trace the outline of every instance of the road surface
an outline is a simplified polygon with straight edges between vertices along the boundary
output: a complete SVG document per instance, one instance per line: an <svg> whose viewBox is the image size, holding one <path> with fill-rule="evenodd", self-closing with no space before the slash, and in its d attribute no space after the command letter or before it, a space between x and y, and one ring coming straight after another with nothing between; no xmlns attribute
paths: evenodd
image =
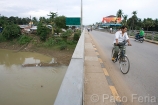
<svg viewBox="0 0 158 105"><path fill-rule="evenodd" d="M130 61L130 69L129 73L125 75L120 72L119 68L119 64L118 62L114 63L111 61L111 52L113 45L112 45L114 37L114 34L109 34L111 33L98 31L92 30L94 31L89 32L93 39L95 43L103 61L106 66L106 70L107 69L114 84L122 100L124 105L158 105L158 56L158 45L147 42L142 42L144 43L137 42L132 38L130 38L130 43L131 41L132 46L127 46L126 48L126 52L128 57Z"/></svg>

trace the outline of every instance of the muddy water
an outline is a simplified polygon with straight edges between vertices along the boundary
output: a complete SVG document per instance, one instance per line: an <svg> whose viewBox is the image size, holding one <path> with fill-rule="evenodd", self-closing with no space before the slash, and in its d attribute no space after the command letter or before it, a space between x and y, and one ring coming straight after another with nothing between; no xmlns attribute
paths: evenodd
<svg viewBox="0 0 158 105"><path fill-rule="evenodd" d="M49 63L56 62L56 60L47 56L36 53L24 52L15 52L7 50L1 50L0 48L0 105L53 105L54 102L60 86L66 71L67 70L67 66L53 67L41 67L37 66L33 67L23 67L22 64L33 63L37 63L44 62Z"/></svg>

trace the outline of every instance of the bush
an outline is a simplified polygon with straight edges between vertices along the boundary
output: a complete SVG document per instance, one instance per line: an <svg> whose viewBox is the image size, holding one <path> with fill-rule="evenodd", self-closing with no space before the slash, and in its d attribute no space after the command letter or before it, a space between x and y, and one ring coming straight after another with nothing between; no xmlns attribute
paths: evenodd
<svg viewBox="0 0 158 105"><path fill-rule="evenodd" d="M61 31L62 33L62 30L61 29L57 27L58 28L55 28L54 32L57 33L58 36Z"/></svg>
<svg viewBox="0 0 158 105"><path fill-rule="evenodd" d="M78 32L77 31L74 35L73 39L74 41L78 41L80 37L80 33Z"/></svg>
<svg viewBox="0 0 158 105"><path fill-rule="evenodd" d="M30 42L32 39L32 38L26 35L21 35L18 39L18 43L21 45L23 45Z"/></svg>
<svg viewBox="0 0 158 105"><path fill-rule="evenodd" d="M50 29L45 26L42 25L42 23L39 23L37 27L37 35L39 35L41 40L44 41L46 40L47 36L51 31Z"/></svg>
<svg viewBox="0 0 158 105"><path fill-rule="evenodd" d="M152 36L146 36L146 39L152 40Z"/></svg>
<svg viewBox="0 0 158 105"><path fill-rule="evenodd" d="M157 34L154 38L155 41L158 41L158 36Z"/></svg>
<svg viewBox="0 0 158 105"><path fill-rule="evenodd" d="M62 38L57 37L56 39L55 37L56 44L60 44L62 42Z"/></svg>
<svg viewBox="0 0 158 105"><path fill-rule="evenodd" d="M62 45L63 45L68 43L63 40L62 40L57 44Z"/></svg>
<svg viewBox="0 0 158 105"><path fill-rule="evenodd" d="M71 45L75 43L71 40L69 40L68 39L67 44Z"/></svg>
<svg viewBox="0 0 158 105"><path fill-rule="evenodd" d="M40 32L40 40L45 41L47 37L47 33L46 32L42 32L41 34Z"/></svg>
<svg viewBox="0 0 158 105"><path fill-rule="evenodd" d="M61 36L66 43L68 37L72 35L72 31L70 30L65 31L67 32L63 32Z"/></svg>
<svg viewBox="0 0 158 105"><path fill-rule="evenodd" d="M6 41L6 39L1 33L0 35L0 42L2 42Z"/></svg>
<svg viewBox="0 0 158 105"><path fill-rule="evenodd" d="M60 50L65 50L67 47L67 45L65 44L60 46Z"/></svg>
<svg viewBox="0 0 158 105"><path fill-rule="evenodd" d="M20 28L18 25L14 24L8 24L4 29L2 33L3 36L8 40L13 40L15 38L19 37L21 33Z"/></svg>
<svg viewBox="0 0 158 105"><path fill-rule="evenodd" d="M55 40L53 38L49 38L44 44L44 46L49 47L55 45Z"/></svg>

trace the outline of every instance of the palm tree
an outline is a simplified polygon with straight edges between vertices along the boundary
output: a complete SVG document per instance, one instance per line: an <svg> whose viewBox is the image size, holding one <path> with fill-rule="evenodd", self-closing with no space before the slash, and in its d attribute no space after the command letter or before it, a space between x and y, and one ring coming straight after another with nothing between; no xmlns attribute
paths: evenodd
<svg viewBox="0 0 158 105"><path fill-rule="evenodd" d="M49 13L51 14L47 15L51 17L50 18L51 23L50 23L52 26L52 36L54 33L54 29L55 25L54 21L57 16L57 11L56 13L52 12Z"/></svg>
<svg viewBox="0 0 158 105"><path fill-rule="evenodd" d="M128 15L123 15L123 17L122 24L126 26L127 26L127 19Z"/></svg>
<svg viewBox="0 0 158 105"><path fill-rule="evenodd" d="M117 18L119 18L120 18L120 21L123 16L123 12L120 8L117 12L116 16L117 17L116 19L115 22L116 24L117 20Z"/></svg>
<svg viewBox="0 0 158 105"><path fill-rule="evenodd" d="M137 17L137 13L138 12L134 11L131 13L133 14L132 18L133 22L132 29L132 31L135 25L135 22L139 19Z"/></svg>
<svg viewBox="0 0 158 105"><path fill-rule="evenodd" d="M32 20L34 25L37 25L38 22L36 17L33 17Z"/></svg>
<svg viewBox="0 0 158 105"><path fill-rule="evenodd" d="M119 18L121 18L123 16L123 12L120 8L117 12L116 16Z"/></svg>

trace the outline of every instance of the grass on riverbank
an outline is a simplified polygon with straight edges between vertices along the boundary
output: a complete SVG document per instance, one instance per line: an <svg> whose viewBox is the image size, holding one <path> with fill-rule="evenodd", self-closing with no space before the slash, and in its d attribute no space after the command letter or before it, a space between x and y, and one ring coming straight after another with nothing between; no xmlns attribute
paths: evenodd
<svg viewBox="0 0 158 105"><path fill-rule="evenodd" d="M14 46L15 49L15 46L21 48L19 49L23 49L20 47L25 46L22 48L30 47L28 48L34 47L32 48L38 47L42 47L44 48L58 50L58 49L62 50L71 49L75 49L77 43L81 34L81 32L79 31L73 33L72 31L66 31L68 32L63 32L61 36L57 35L59 36L48 36L46 40L45 41L41 41L40 37L38 35L32 34L25 35L25 34L19 36L19 37L12 40L5 40L5 39L2 35L2 33L0 36L1 48L6 48L7 45L7 48ZM2 42L3 44L1 44ZM4 46L2 45L4 44Z"/></svg>

